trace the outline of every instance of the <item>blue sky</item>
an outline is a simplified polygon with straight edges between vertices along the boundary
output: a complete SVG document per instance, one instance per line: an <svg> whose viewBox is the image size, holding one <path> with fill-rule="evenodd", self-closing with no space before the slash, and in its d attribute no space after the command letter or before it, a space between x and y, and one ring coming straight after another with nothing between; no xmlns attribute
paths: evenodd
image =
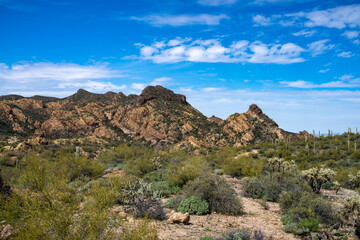
<svg viewBox="0 0 360 240"><path fill-rule="evenodd" d="M245 112L250 104L256 103L284 129L292 131L309 130L343 132L349 127L360 127L360 2L351 0L334 1L296 0L156 0L113 1L109 0L0 0L0 94L19 94L24 96L41 95L64 97L72 94L79 88L101 93L109 91L139 94L145 86L159 84L187 96L188 101L207 116L215 115L224 118L236 112Z"/></svg>

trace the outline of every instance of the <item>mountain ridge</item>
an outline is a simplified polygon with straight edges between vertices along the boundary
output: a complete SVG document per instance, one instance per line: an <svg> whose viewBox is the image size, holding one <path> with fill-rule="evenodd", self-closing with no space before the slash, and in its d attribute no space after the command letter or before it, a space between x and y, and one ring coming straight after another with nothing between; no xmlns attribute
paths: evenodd
<svg viewBox="0 0 360 240"><path fill-rule="evenodd" d="M185 96L174 92L161 86L148 86L138 95L109 92L103 94L93 93L80 89L73 95L63 98L57 98L37 96L27 98L17 95L0 96L0 135L21 135L29 137L57 138L62 137L69 138L83 136L91 136L132 141L139 141L160 147L175 144L179 147L239 146L267 141L293 140L312 136L305 132L297 134L288 132L282 129L256 105L252 104L245 113L236 113L231 115L224 120L214 116L209 118L193 107L187 101Z"/></svg>

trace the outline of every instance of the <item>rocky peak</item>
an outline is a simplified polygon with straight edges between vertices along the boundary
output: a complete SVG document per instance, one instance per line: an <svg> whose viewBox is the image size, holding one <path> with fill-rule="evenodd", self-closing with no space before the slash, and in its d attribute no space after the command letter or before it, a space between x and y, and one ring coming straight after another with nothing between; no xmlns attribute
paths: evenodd
<svg viewBox="0 0 360 240"><path fill-rule="evenodd" d="M263 113L261 109L262 108L259 108L256 104L252 104L251 106L250 104L248 111L246 113L251 115L253 114L259 116L263 115Z"/></svg>
<svg viewBox="0 0 360 240"><path fill-rule="evenodd" d="M89 98L93 95L94 95L94 94L83 89L79 89L77 92L69 97L67 97L73 101L81 101L85 100Z"/></svg>
<svg viewBox="0 0 360 240"><path fill-rule="evenodd" d="M140 95L137 101L137 103L141 105L150 100L155 99L162 99L170 101L174 101L178 102L182 104L188 104L185 96L180 94L176 94L172 91L161 86L157 85L158 86L149 86L144 89Z"/></svg>

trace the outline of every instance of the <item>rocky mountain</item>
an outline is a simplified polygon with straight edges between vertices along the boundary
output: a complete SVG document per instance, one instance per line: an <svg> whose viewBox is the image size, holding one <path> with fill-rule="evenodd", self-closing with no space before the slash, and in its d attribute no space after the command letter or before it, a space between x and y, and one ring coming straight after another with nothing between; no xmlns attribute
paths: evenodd
<svg viewBox="0 0 360 240"><path fill-rule="evenodd" d="M28 98L16 95L0 96L0 135L22 135L30 137L59 138L68 138L84 136L92 136L131 141L140 141L161 147L172 144L182 147L238 146L261 142L288 139L292 140L302 138L309 133L304 132L297 134L284 131L255 104L251 105L246 113L236 113L223 120L214 116L209 119L189 104L184 95L176 94L172 91L160 86L147 86L140 95L126 95L122 93L108 92L104 94L95 94L81 89L76 93L68 97L60 99L49 97L36 96Z"/></svg>

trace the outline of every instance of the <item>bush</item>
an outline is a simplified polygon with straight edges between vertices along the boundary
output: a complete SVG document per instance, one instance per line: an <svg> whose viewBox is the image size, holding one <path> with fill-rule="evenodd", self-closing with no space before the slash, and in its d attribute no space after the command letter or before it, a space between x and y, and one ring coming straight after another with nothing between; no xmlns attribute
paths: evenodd
<svg viewBox="0 0 360 240"><path fill-rule="evenodd" d="M209 166L205 159L201 157L196 156L190 158L185 161L175 164L176 163L169 164L168 168L168 172L166 177L169 184L172 185L177 185L181 187L185 185L190 181L193 180L199 176L204 174L209 171Z"/></svg>
<svg viewBox="0 0 360 240"><path fill-rule="evenodd" d="M216 240L216 239L210 236L205 236L203 237L202 237L198 240Z"/></svg>
<svg viewBox="0 0 360 240"><path fill-rule="evenodd" d="M275 173L272 177L270 175L259 177L261 178L254 177L246 179L243 183L243 187L245 195L253 198L258 199L262 198L268 201L272 201L274 202L278 201L280 195L282 191L296 191L294 190L308 191L309 189L304 182L300 179L296 177L290 176L283 178L277 178Z"/></svg>
<svg viewBox="0 0 360 240"><path fill-rule="evenodd" d="M230 175L235 177L246 176L259 176L261 173L263 166L263 162L259 160L253 160L253 158L242 156L243 157L236 158L232 158L225 160L222 166L222 173Z"/></svg>
<svg viewBox="0 0 360 240"><path fill-rule="evenodd" d="M164 181L154 181L156 182L152 182L152 188L155 192L156 191L160 192L162 197L168 197L171 195L178 194L181 190L181 188L179 186L175 185L169 185L168 182Z"/></svg>
<svg viewBox="0 0 360 240"><path fill-rule="evenodd" d="M133 206L133 212L136 217L147 217L161 220L165 218L165 214L161 202L157 199L160 197L159 193L153 190L151 184L147 183L140 179L141 180L136 180L127 186L127 188L125 191L126 198L129 204Z"/></svg>
<svg viewBox="0 0 360 240"><path fill-rule="evenodd" d="M351 225L354 226L355 230L355 235L360 238L360 198L357 196L353 196L344 200L344 206L341 212L341 219L343 224Z"/></svg>
<svg viewBox="0 0 360 240"><path fill-rule="evenodd" d="M294 216L297 218L309 218L309 207L314 214L314 217L320 221L320 223L327 224L335 224L338 220L338 216L334 213L336 212L333 207L331 203L323 197L309 192L294 191L296 192L286 192L282 193L279 199L279 203L282 211L286 213Z"/></svg>
<svg viewBox="0 0 360 240"><path fill-rule="evenodd" d="M301 218L300 219L295 217L294 216L289 214L285 214L281 219L283 222L285 226L284 227L284 231L290 233L292 233L298 235L307 235L311 233L312 232L317 232L318 230L318 225L319 221L313 217L313 212L312 214L311 209L309 209L309 217L305 219Z"/></svg>
<svg viewBox="0 0 360 240"><path fill-rule="evenodd" d="M209 211L209 207L208 203L204 200L200 198L194 196L190 196L182 200L178 208L178 211L184 213L188 212L190 214L203 215L208 213Z"/></svg>
<svg viewBox="0 0 360 240"><path fill-rule="evenodd" d="M237 231L232 231L227 233L223 236L222 236L221 240L250 240L251 238L251 232L249 232L245 230L239 230Z"/></svg>
<svg viewBox="0 0 360 240"><path fill-rule="evenodd" d="M183 192L184 196L195 196L205 200L209 205L209 209L213 212L217 212L230 215L238 215L243 213L243 208L241 200L238 197L235 192L227 182L222 178L214 174L206 174L200 176L194 180L184 187Z"/></svg>
<svg viewBox="0 0 360 240"><path fill-rule="evenodd" d="M181 202L184 198L183 196L176 196L176 197L168 199L165 204L166 207L172 209L177 210Z"/></svg>

